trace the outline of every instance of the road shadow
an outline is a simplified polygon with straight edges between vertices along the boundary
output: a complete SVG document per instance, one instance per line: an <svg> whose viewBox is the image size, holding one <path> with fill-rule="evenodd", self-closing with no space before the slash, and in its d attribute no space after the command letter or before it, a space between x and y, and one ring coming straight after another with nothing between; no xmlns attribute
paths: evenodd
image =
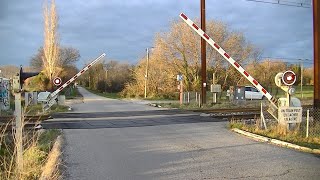
<svg viewBox="0 0 320 180"><path fill-rule="evenodd" d="M224 119L218 119L210 117L204 117L199 115L201 114L186 111L174 110L157 110L153 111L133 111L111 112L82 113L62 113L53 115L54 120L46 121L42 122L42 126L46 129L88 129L111 128L122 128L133 127L156 126L161 125L180 124L197 123L212 122L216 122L227 121ZM55 120L55 118L59 118L59 120ZM65 120L64 118L69 118Z"/></svg>
<svg viewBox="0 0 320 180"><path fill-rule="evenodd" d="M79 113L72 112L62 113L56 113L52 115L52 118L94 118L113 117L124 117L139 116L158 115L169 115L182 114L186 114L195 113L193 112L187 111L175 109L176 110L157 110L137 111L124 111L104 112L99 112Z"/></svg>

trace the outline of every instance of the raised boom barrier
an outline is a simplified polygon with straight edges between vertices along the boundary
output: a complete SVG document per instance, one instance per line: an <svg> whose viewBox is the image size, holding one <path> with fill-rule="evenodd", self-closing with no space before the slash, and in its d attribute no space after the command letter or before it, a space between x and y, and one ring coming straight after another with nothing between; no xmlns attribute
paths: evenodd
<svg viewBox="0 0 320 180"><path fill-rule="evenodd" d="M48 100L46 104L44 106L44 110L48 110L56 101L57 96L59 92L60 92L84 73L95 64L104 57L107 55L104 53L102 54L86 66L80 71L65 83L56 90L53 92L48 96Z"/></svg>
<svg viewBox="0 0 320 180"><path fill-rule="evenodd" d="M207 34L200 28L191 20L183 13L181 13L180 16L184 21L185 22L195 31L204 39L205 39L208 44L210 45L223 56L225 60L226 60L234 67L250 82L261 92L263 93L265 97L269 100L271 104L275 106L277 109L277 99L275 98L255 79L237 62L228 54Z"/></svg>

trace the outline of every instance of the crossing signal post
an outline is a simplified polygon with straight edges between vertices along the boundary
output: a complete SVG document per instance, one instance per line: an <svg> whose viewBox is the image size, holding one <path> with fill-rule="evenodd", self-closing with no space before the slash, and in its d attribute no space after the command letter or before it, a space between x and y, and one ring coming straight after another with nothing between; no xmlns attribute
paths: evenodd
<svg viewBox="0 0 320 180"><path fill-rule="evenodd" d="M288 71L281 73L276 76L276 84L282 89L287 92L287 97L285 105L279 109L278 104L278 99L274 97L248 72L236 61L222 48L203 30L200 28L190 19L183 13L181 13L180 16L182 20L186 23L196 32L215 50L227 61L255 87L269 100L271 109L269 112L272 116L279 120L279 119L283 119L283 122L292 124L296 123L300 123L302 118L302 114L301 101L294 99L298 103L293 103L295 107L290 107L290 96L294 93L294 89L292 86L296 80L296 75L292 71ZM275 114L278 112L278 115ZM281 118L278 117L281 115Z"/></svg>
<svg viewBox="0 0 320 180"><path fill-rule="evenodd" d="M291 99L291 96L294 94L295 90L292 86L296 81L296 76L294 72L292 71L285 71L287 72L282 72L278 73L275 77L275 84L283 90L286 94L286 98L281 98L279 99L278 120L280 124L286 127L290 130L291 129L295 127L297 123L301 123L302 119L302 111L301 102L297 98Z"/></svg>
<svg viewBox="0 0 320 180"><path fill-rule="evenodd" d="M291 103L291 95L293 95L295 91L295 90L292 86L296 81L296 76L294 72L292 71L285 71L287 72L282 72L277 74L275 77L275 84L279 87L284 91L286 92L286 105L289 107Z"/></svg>
<svg viewBox="0 0 320 180"><path fill-rule="evenodd" d="M22 66L21 65L19 72L13 78L12 87L15 98L15 108L16 128L15 137L16 135L17 158L16 163L19 174L21 174L23 170L23 142L22 135L23 127L22 114L21 99L21 95L23 87L25 80L31 77L35 76L39 74L39 72L23 72Z"/></svg>

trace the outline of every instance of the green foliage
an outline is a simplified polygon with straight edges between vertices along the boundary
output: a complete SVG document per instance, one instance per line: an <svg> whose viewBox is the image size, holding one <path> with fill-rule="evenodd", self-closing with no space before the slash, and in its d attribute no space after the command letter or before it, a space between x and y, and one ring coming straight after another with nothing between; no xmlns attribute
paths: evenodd
<svg viewBox="0 0 320 180"><path fill-rule="evenodd" d="M64 94L66 95L66 99L73 99L83 97L79 92L78 89L72 86L69 86L71 87L65 89L65 93Z"/></svg>
<svg viewBox="0 0 320 180"><path fill-rule="evenodd" d="M50 82L50 80L41 72L40 74L27 80L27 83L25 83L25 89L28 91L44 91L48 90L49 86L48 86Z"/></svg>
<svg viewBox="0 0 320 180"><path fill-rule="evenodd" d="M114 93L102 92L98 90L94 90L87 88L86 89L91 92L100 96L102 96L108 98L115 99L119 99L121 98L120 93Z"/></svg>
<svg viewBox="0 0 320 180"><path fill-rule="evenodd" d="M49 153L56 139L60 134L61 136L61 131L54 129L49 129L51 130L47 130L40 135L38 141L38 146L40 150L46 153Z"/></svg>
<svg viewBox="0 0 320 180"><path fill-rule="evenodd" d="M49 113L62 112L67 112L69 107L64 105L58 105L56 104L51 107L50 112L43 112L42 105L40 104L36 104L38 105L32 105L27 107L26 110L26 114L29 115L44 115Z"/></svg>
<svg viewBox="0 0 320 180"><path fill-rule="evenodd" d="M125 85L126 84L132 80L131 75L131 68L133 68L129 65L124 63L122 64L115 61L110 61L106 63L101 63L97 64L88 70L79 80L79 84L92 90L99 93L107 92L108 93L116 93L120 92L124 89Z"/></svg>

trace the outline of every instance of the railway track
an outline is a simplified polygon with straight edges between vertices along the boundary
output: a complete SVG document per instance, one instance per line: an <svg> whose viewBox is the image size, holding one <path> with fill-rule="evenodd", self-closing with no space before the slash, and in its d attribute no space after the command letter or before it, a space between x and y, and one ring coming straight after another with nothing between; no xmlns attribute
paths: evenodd
<svg viewBox="0 0 320 180"><path fill-rule="evenodd" d="M51 118L51 116L50 115L32 116L28 115L24 117L24 130L34 130L37 125L41 122L43 121ZM8 133L14 130L15 128L15 117L13 116L0 116L0 132L4 132Z"/></svg>
<svg viewBox="0 0 320 180"><path fill-rule="evenodd" d="M26 115L28 116L24 116L24 121L27 123L33 123L46 120L51 118L51 116L49 115ZM0 125L6 124L11 122L15 120L15 116L9 115L11 116L0 116Z"/></svg>
<svg viewBox="0 0 320 180"><path fill-rule="evenodd" d="M229 120L234 119L254 119L260 117L260 113L261 109L259 108L227 108L225 109L213 109L195 110L192 111L196 112L200 112L210 114L211 117L216 118L224 118ZM314 107L311 105L304 105L303 108L303 116L307 115L306 114L306 110L308 109L312 109ZM264 114L267 114L267 108L263 108Z"/></svg>
<svg viewBox="0 0 320 180"><path fill-rule="evenodd" d="M228 108L224 109L210 109L192 110L195 112L210 113L230 113L245 112L260 112L260 108L240 108L242 109L238 108Z"/></svg>
<svg viewBox="0 0 320 180"><path fill-rule="evenodd" d="M209 109L193 110L191 111L211 114L209 115L213 118L225 119L229 120L234 119L254 119L260 117L260 108L228 108L230 109L224 108L226 109ZM52 118L50 115L32 116L28 115L24 117L25 124L25 128L31 128L35 126L39 122L45 121L46 120ZM14 125L14 116L0 116L0 130L7 125L7 129L11 130ZM305 117L306 111L306 109L312 109L313 105L304 105L303 108L303 114ZM264 113L267 114L266 108L264 108Z"/></svg>
<svg viewBox="0 0 320 180"><path fill-rule="evenodd" d="M229 113L246 112L260 112L260 108L227 108L223 109L207 109L193 110L191 110L195 112L212 113ZM302 105L303 109L310 109L314 107L311 105ZM263 108L263 110L267 110L267 108Z"/></svg>

